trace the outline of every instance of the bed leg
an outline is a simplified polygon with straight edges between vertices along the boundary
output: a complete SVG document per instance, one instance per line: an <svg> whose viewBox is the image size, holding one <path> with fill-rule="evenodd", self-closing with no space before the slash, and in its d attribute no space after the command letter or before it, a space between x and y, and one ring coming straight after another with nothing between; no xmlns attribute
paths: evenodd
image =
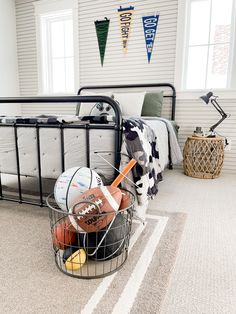
<svg viewBox="0 0 236 314"><path fill-rule="evenodd" d="M3 199L2 186L1 173L0 174L0 200L2 200Z"/></svg>
<svg viewBox="0 0 236 314"><path fill-rule="evenodd" d="M39 199L40 203L39 204L41 208L43 205L43 189L42 182L41 169L41 165L40 148L40 139L39 126L40 125L36 124L36 133L37 147L37 151L38 167L38 176L39 192Z"/></svg>
<svg viewBox="0 0 236 314"><path fill-rule="evenodd" d="M168 153L169 164L168 168L171 170L173 170L173 165L171 156L171 152L170 137L170 133L168 129L168 145L169 155Z"/></svg>
<svg viewBox="0 0 236 314"><path fill-rule="evenodd" d="M18 184L18 188L19 202L21 205L22 201L22 196L21 181L20 164L19 150L18 143L18 131L16 123L14 123L14 133L15 141L16 157L17 172Z"/></svg>

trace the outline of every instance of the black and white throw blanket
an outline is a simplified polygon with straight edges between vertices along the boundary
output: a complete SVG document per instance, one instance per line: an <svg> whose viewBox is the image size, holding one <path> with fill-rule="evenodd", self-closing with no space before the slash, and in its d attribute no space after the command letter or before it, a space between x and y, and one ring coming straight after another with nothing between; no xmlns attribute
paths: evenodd
<svg viewBox="0 0 236 314"><path fill-rule="evenodd" d="M152 128L147 125L142 119L131 118L124 121L123 125L124 133L124 138L125 148L123 144L123 153L126 149L127 154L132 158L134 158L137 162L132 172L133 176L133 181L136 186L136 192L137 200L139 205L144 205L148 200L156 195L158 191L158 184L162 179L162 174L161 167L159 161L159 155L158 146L156 141L156 137Z"/></svg>

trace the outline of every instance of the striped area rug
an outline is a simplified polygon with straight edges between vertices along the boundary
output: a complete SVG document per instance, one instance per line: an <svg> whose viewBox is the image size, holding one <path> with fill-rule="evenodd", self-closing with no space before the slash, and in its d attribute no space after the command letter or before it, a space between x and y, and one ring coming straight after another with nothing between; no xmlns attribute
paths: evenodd
<svg viewBox="0 0 236 314"><path fill-rule="evenodd" d="M154 313L159 313L168 285L168 281L174 264L185 221L186 214L149 211L145 225L135 221L131 239L128 259L120 270L102 279L84 280L70 277L59 271L55 264L51 243L50 229L47 208L40 208L27 205L21 205L0 201L0 219L1 223L0 234L1 241L0 243L1 253L0 292L0 307L4 313L80 313L84 314L95 313L123 313Z"/></svg>

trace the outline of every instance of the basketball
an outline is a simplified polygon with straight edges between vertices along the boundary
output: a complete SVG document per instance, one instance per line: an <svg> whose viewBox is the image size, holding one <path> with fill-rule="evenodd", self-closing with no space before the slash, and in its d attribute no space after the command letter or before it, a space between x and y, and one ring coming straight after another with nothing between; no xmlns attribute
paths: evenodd
<svg viewBox="0 0 236 314"><path fill-rule="evenodd" d="M77 238L77 234L75 232L71 231L71 223L68 221L70 220L65 220L63 223L59 224L57 224L53 232L53 245L62 250L63 250L68 246L76 244L78 242Z"/></svg>
<svg viewBox="0 0 236 314"><path fill-rule="evenodd" d="M86 251L85 253L84 249L80 249L75 252L66 260L65 265L66 269L69 270L75 271L80 269L84 264L86 260Z"/></svg>
<svg viewBox="0 0 236 314"><path fill-rule="evenodd" d="M85 192L79 196L76 200L76 204L73 209L72 212L77 215L75 218L76 222L84 231L89 232L94 232L103 228L110 223L113 218L116 214L119 208L122 197L121 189L111 186L101 186L99 187L90 189Z"/></svg>
<svg viewBox="0 0 236 314"><path fill-rule="evenodd" d="M128 240L129 231L129 227L125 219L125 216L120 213L118 213L112 223L104 229L97 232L82 234L79 235L80 241L82 245L87 252L90 257L95 260L107 260L119 256L123 251L124 247Z"/></svg>
<svg viewBox="0 0 236 314"><path fill-rule="evenodd" d="M75 204L74 202L77 197L85 191L91 188L103 185L103 183L99 175L93 170L89 168L85 167L74 167L67 170L60 175L55 184L54 189L54 196L57 204L63 211L67 211Z"/></svg>

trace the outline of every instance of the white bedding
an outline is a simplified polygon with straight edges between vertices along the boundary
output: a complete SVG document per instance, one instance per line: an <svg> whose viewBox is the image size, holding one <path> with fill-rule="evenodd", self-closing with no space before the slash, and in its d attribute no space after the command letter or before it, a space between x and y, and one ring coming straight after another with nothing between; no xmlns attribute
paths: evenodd
<svg viewBox="0 0 236 314"><path fill-rule="evenodd" d="M165 123L162 121L153 120L149 119L145 119L145 121L153 130L157 138L158 147L159 151L159 160L162 171L163 170L167 167L169 162L168 153L169 150L168 145L168 132Z"/></svg>

